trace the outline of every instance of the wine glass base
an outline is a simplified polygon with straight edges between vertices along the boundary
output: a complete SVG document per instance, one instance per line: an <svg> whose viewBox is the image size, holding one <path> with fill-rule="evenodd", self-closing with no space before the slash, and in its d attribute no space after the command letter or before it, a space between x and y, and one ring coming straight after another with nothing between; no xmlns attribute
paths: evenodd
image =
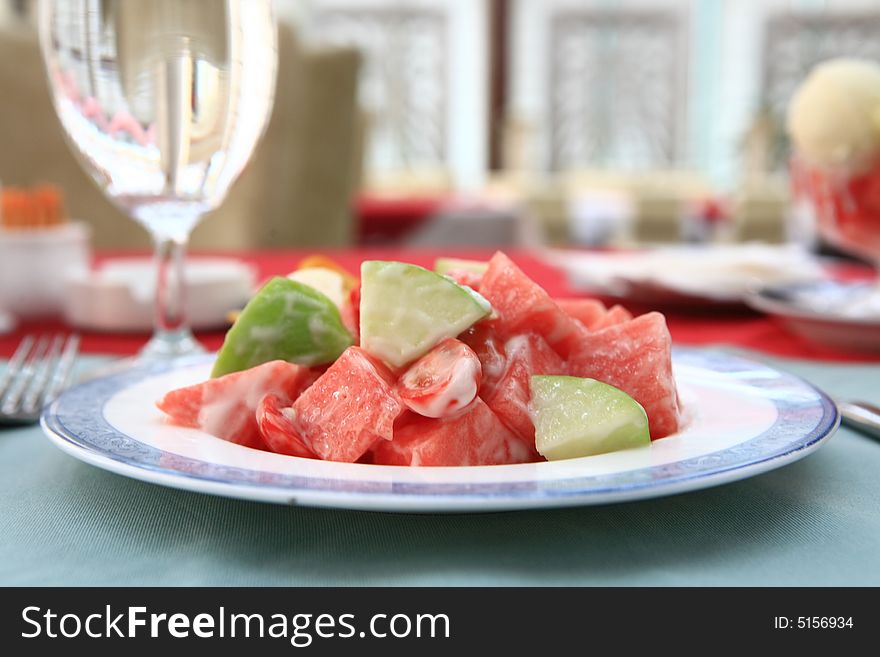
<svg viewBox="0 0 880 657"><path fill-rule="evenodd" d="M205 349L192 335L188 330L174 332L165 332L155 334L140 352L139 359L152 361L173 359L186 356L204 353Z"/></svg>

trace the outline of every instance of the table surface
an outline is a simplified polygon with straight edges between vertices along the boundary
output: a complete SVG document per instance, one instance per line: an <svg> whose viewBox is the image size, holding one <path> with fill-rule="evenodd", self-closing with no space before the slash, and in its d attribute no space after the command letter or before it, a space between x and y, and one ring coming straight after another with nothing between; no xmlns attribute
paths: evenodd
<svg viewBox="0 0 880 657"><path fill-rule="evenodd" d="M660 499L599 507L470 515L402 515L295 508L226 499L159 487L107 473L73 459L53 447L37 427L2 430L0 440L0 585L509 585L880 585L880 515L875 512L880 493L880 443L844 428L815 454L782 469L722 487ZM840 398L880 396L880 360L804 344L764 317L747 314L722 316L670 314L671 333L679 343L727 345L799 374ZM562 277L526 253L513 253L520 264L555 296L571 295ZM144 342L144 336L85 336L83 345L88 352L132 353ZM436 254L371 250L335 254L344 265L354 267L364 257L397 257L429 265ZM266 274L288 272L304 254L289 252L247 256ZM83 371L106 361L107 357L85 356L80 364ZM0 339L0 356L9 354L17 336ZM200 336L209 347L218 345L223 332ZM58 328L55 322L25 324L24 330Z"/></svg>

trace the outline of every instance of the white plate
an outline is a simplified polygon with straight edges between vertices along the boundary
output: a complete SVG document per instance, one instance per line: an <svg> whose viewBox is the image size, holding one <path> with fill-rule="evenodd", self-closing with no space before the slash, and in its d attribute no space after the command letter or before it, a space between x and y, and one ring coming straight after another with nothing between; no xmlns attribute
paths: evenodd
<svg viewBox="0 0 880 657"><path fill-rule="evenodd" d="M588 252L556 249L548 251L545 256L547 262L563 270L573 288L628 302L667 307L742 306L744 295L758 286L815 280L823 275L820 261L805 250L795 245L779 246L747 243L742 244L659 247L645 250L604 252Z"/></svg>
<svg viewBox="0 0 880 657"><path fill-rule="evenodd" d="M762 288L748 295L746 301L750 307L775 317L792 331L812 341L849 351L856 351L880 353L880 292L873 282L842 282L826 280L814 282Z"/></svg>
<svg viewBox="0 0 880 657"><path fill-rule="evenodd" d="M688 349L674 352L675 372L688 418L683 431L642 448L565 461L483 467L417 468L326 462L268 453L241 447L195 430L167 425L152 402L168 390L206 378L212 357L204 355L178 364L146 366L85 383L70 389L45 410L41 425L56 445L81 460L117 473L162 485L224 496L288 504L384 511L427 512L465 512L597 504L649 498L700 489L752 476L797 460L818 447L836 430L839 420L835 406L824 394L799 378L753 361L718 352Z"/></svg>

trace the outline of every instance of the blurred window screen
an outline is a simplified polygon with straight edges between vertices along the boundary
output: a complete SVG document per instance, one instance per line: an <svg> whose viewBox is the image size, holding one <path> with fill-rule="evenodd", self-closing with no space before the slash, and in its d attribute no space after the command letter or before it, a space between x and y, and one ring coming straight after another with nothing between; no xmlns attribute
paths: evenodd
<svg viewBox="0 0 880 657"><path fill-rule="evenodd" d="M364 56L360 85L363 124L365 180L405 174L451 190L480 190L491 169L543 172L602 169L620 171L682 169L701 172L721 189L734 187L745 173L782 171L787 155L783 113L795 85L816 62L835 56L865 57L880 61L880 6L873 0L437 0L278 0L279 13L315 42L355 45ZM0 0L0 21L33 20L35 0ZM82 53L99 59L103 53Z"/></svg>
<svg viewBox="0 0 880 657"><path fill-rule="evenodd" d="M280 8L298 19L308 37L319 43L353 45L361 50L364 58L360 84L360 98L365 117L365 178L407 173L458 188L478 188L484 180L487 157L487 102L488 96L487 3L482 0L417 0L408 2L383 0L313 0L294 12L291 0L282 0Z"/></svg>
<svg viewBox="0 0 880 657"><path fill-rule="evenodd" d="M783 170L786 159L784 111L795 86L816 62L835 56L857 56L880 60L880 6L873 0L624 0L620 2L565 0L509 0L506 126L508 168L553 171L578 169L649 170L672 168L700 171L721 188L731 188L755 166L767 173Z"/></svg>

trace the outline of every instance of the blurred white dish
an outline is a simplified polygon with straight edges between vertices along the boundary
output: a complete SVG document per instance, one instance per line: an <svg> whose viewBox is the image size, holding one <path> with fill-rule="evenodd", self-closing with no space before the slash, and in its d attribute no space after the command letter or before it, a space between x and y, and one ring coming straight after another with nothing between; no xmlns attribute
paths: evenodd
<svg viewBox="0 0 880 657"><path fill-rule="evenodd" d="M68 277L64 313L66 321L77 328L104 331L139 332L152 330L155 282L154 265L148 258L120 258L106 261L98 270L75 273ZM253 267L236 259L195 257L187 259L185 273L188 317L193 328L200 330L224 327L227 323L227 314L232 310L241 308L249 299L256 283L256 272Z"/></svg>
<svg viewBox="0 0 880 657"><path fill-rule="evenodd" d="M777 246L761 244L678 246L639 251L615 252L583 252L564 250L552 250L544 254L547 262L564 270L572 287L639 303L667 305L741 304L748 293L755 288L771 285L818 280L824 274L819 260L803 248L793 245Z"/></svg>
<svg viewBox="0 0 880 657"><path fill-rule="evenodd" d="M69 275L87 272L90 260L90 228L83 222L72 222L57 226L29 229L0 230L0 308L17 316L24 317L58 314L62 310L65 294L65 280Z"/></svg>
<svg viewBox="0 0 880 657"><path fill-rule="evenodd" d="M822 281L787 285L769 286L753 292L746 297L747 303L752 307L775 317L783 323L793 332L815 342L850 351L880 352L880 295L876 294L873 282L840 282Z"/></svg>

